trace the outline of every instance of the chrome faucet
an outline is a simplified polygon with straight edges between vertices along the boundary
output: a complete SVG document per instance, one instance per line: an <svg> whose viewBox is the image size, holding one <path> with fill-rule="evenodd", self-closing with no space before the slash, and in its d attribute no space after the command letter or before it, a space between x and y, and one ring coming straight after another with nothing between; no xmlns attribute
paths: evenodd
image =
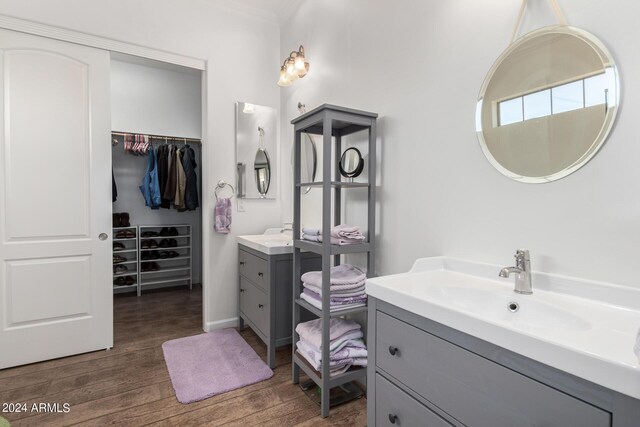
<svg viewBox="0 0 640 427"><path fill-rule="evenodd" d="M515 273L515 285L514 292L522 294L532 294L531 269L529 251L522 249L517 250L515 255L516 263L516 267L505 267L500 270L499 277L508 278L511 273Z"/></svg>

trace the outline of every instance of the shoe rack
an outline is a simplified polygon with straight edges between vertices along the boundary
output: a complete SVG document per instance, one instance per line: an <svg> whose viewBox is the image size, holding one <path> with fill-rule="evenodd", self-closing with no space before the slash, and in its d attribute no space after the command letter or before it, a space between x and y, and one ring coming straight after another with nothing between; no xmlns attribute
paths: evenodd
<svg viewBox="0 0 640 427"><path fill-rule="evenodd" d="M139 232L139 248L138 252L140 292L146 289L187 285L192 289L192 237L190 225L142 225L137 227Z"/></svg>
<svg viewBox="0 0 640 427"><path fill-rule="evenodd" d="M130 226L126 227L113 227L113 293L136 292L140 294L138 287L139 281L139 259L139 241L138 237L139 233L137 226Z"/></svg>

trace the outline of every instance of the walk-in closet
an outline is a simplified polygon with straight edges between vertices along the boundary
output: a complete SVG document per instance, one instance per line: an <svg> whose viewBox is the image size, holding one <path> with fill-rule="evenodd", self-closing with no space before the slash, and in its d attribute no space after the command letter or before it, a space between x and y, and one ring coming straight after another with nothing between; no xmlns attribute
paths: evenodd
<svg viewBox="0 0 640 427"><path fill-rule="evenodd" d="M111 59L111 136L113 175L113 292L120 297L135 296L145 299L145 293L181 288L191 292L201 292L202 264L202 224L201 75L199 71L159 62L122 55L113 55Z"/></svg>

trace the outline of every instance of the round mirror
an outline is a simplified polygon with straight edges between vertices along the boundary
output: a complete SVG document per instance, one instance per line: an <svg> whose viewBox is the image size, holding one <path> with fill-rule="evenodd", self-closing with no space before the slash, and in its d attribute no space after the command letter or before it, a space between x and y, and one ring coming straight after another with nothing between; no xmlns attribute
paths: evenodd
<svg viewBox="0 0 640 427"><path fill-rule="evenodd" d="M256 153L254 163L254 168L256 184L259 194L264 198L269 190L270 182L270 162L269 157L266 150L262 148L259 148Z"/></svg>
<svg viewBox="0 0 640 427"><path fill-rule="evenodd" d="M350 178L354 178L360 175L363 169L364 165L364 161L362 156L359 150L354 147L350 147L344 151L341 157L339 164L339 169L342 176Z"/></svg>
<svg viewBox="0 0 640 427"><path fill-rule="evenodd" d="M608 51L596 37L582 30L565 26L541 28L518 39L499 57L487 75L480 92L476 113L476 130L483 152L495 168L508 177L522 182L533 183L550 182L564 177L577 170L593 157L603 144L612 127L619 104L619 85L616 67Z"/></svg>

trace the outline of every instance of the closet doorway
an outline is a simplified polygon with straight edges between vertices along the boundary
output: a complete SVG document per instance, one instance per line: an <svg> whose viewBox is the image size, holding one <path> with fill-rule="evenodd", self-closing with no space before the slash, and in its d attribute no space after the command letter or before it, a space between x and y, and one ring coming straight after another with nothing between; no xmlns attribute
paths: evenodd
<svg viewBox="0 0 640 427"><path fill-rule="evenodd" d="M202 71L132 56L111 53L111 102L113 189L113 291L115 299L138 298L142 305L151 300L161 304L176 297L176 292L190 293L198 303L202 298L202 144ZM114 316L117 346L118 309L119 304L114 304Z"/></svg>

